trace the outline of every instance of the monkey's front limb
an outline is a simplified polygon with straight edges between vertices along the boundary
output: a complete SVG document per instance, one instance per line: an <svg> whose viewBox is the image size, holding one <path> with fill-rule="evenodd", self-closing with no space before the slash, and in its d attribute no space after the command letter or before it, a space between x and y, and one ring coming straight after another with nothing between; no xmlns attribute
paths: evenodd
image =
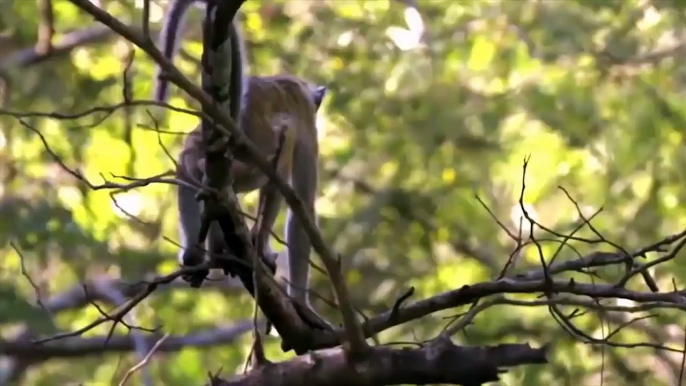
<svg viewBox="0 0 686 386"><path fill-rule="evenodd" d="M289 208L286 225L286 238L288 246L289 272L288 294L293 298L296 309L303 320L307 320L312 327L335 330L335 328L316 312L311 305L309 299L309 281L311 242L300 221ZM293 151L293 166L291 178L291 184L295 192L304 203L307 211L316 220L315 204L318 176L317 164L318 160L318 149L316 140L308 142L301 139L295 145Z"/></svg>
<svg viewBox="0 0 686 386"><path fill-rule="evenodd" d="M205 248L197 241L201 226L201 204L196 198L196 193L193 188L183 185L179 185L177 193L177 206L179 214L179 234L181 247L178 258L182 266L196 266L205 262ZM209 274L209 270L202 270L189 275L185 275L181 278L190 283L192 287L197 288L200 286L205 277Z"/></svg>

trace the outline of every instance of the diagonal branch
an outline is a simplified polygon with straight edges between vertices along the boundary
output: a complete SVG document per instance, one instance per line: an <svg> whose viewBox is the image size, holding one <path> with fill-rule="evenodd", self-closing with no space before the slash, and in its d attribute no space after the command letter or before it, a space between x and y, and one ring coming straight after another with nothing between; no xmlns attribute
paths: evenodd
<svg viewBox="0 0 686 386"><path fill-rule="evenodd" d="M91 27L67 33L60 39L51 43L51 47L49 51L42 51L35 47L20 50L9 54L0 61L0 70L4 70L13 67L25 66L40 63L56 55L61 55L72 51L73 49L83 45L107 39L108 38L114 36L111 29L100 25L96 25Z"/></svg>
<svg viewBox="0 0 686 386"><path fill-rule="evenodd" d="M53 358L72 358L116 352L129 352L135 350L136 346L128 335L113 335L108 341L106 336L88 337L74 337L42 344L36 344L26 339L4 340L0 339L0 355L22 358L29 358L33 361L41 361ZM233 325L202 331L193 332L186 335L170 335L158 349L159 352L170 352L177 351L186 347L208 347L231 344L252 329L252 321L244 320ZM151 347L164 335L160 333L155 333L144 336L146 346Z"/></svg>

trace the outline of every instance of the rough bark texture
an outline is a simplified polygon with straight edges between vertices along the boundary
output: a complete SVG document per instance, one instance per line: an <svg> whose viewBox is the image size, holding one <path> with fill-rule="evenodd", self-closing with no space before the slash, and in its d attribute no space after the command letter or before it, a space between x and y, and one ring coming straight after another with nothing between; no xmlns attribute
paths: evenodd
<svg viewBox="0 0 686 386"><path fill-rule="evenodd" d="M546 347L532 348L527 344L505 344L489 347L472 347L456 346L447 338L442 338L417 349L405 348L374 347L358 357L347 359L344 351L340 347L313 352L286 362L268 364L254 369L246 375L230 380L215 378L209 384L213 386L298 386L302 385L317 386L382 385L415 384L419 385L441 383L464 385L479 385L497 380L503 368L525 364L546 364Z"/></svg>

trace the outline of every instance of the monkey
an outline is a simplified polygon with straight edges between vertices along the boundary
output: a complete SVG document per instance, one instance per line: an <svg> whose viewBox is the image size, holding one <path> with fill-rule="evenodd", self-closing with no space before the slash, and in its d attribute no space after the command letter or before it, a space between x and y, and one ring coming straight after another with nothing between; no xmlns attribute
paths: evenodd
<svg viewBox="0 0 686 386"><path fill-rule="evenodd" d="M280 158L275 162L276 172L286 180L300 199L304 202L308 213L316 221L315 202L318 183L318 137L316 123L316 115L327 92L327 87L312 84L292 75L248 76L244 74L244 49L235 19L230 26L231 74L229 114L266 159L273 158L278 149ZM262 215L261 228L257 229L257 221L250 231L253 243L262 247L259 255L274 258L268 243L269 235L284 199L268 177L248 162L239 147L235 152L230 171L234 192L243 193L259 190L260 211ZM197 201L194 188L180 184L177 189L177 206L179 217L179 231L181 248L178 257L182 266L197 266L206 260L205 252L221 254L227 248L220 227L216 222L211 225L203 251L196 240L201 224L201 204ZM312 248L310 239L300 222L288 207L285 231L289 263L287 294L322 320L312 308L309 298L309 256ZM198 0L172 0L166 13L158 43L165 57L172 61L179 47L177 37L181 34L190 5ZM199 125L187 137L178 159L177 178L183 181L201 182L204 171L204 145ZM167 84L158 68L153 91L153 98L160 102L165 102L168 94Z"/></svg>

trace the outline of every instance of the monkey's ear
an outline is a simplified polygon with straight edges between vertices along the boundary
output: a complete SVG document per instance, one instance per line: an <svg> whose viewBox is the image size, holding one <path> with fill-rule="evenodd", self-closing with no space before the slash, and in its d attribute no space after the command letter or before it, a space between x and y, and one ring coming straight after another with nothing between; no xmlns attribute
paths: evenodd
<svg viewBox="0 0 686 386"><path fill-rule="evenodd" d="M319 108L326 94L327 88L326 86L319 86L317 87L316 87L313 93L313 96L316 107Z"/></svg>

